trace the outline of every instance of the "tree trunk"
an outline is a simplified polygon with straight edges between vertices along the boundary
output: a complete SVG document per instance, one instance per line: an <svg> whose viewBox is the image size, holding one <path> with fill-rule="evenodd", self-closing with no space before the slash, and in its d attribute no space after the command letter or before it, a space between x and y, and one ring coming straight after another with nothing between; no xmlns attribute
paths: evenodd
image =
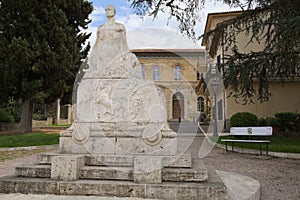
<svg viewBox="0 0 300 200"><path fill-rule="evenodd" d="M21 125L20 129L21 133L25 133L32 132L32 123L33 107L33 103L29 100L25 100L22 105L21 120Z"/></svg>

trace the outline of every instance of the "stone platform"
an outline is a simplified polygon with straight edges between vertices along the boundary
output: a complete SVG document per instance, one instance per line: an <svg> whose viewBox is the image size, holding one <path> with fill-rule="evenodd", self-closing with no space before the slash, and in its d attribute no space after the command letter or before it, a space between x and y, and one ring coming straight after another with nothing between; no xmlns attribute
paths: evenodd
<svg viewBox="0 0 300 200"><path fill-rule="evenodd" d="M161 157L161 169L153 170L150 165L149 171L139 171L138 166L138 162L143 162L143 158L135 156L116 156L112 155L108 156L99 155L98 157L93 157L89 155L70 155L55 153L38 155L38 163L31 165L21 166L16 168L16 176L12 177L4 177L0 179L0 192L5 193L44 194L67 195L82 195L107 196L148 198L163 199L188 199L192 200L207 199L227 199L227 193L226 186L214 170L207 169L200 160L194 160L188 155L184 155L178 158L166 156ZM147 156L147 162L154 163L157 167L157 160Z"/></svg>

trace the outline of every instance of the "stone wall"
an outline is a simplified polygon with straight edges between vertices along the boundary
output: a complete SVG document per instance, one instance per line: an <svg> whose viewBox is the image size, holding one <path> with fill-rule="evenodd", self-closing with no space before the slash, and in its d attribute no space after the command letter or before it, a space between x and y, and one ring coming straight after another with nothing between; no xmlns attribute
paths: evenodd
<svg viewBox="0 0 300 200"><path fill-rule="evenodd" d="M0 122L0 131L14 130L18 130L20 127L20 123L8 123Z"/></svg>

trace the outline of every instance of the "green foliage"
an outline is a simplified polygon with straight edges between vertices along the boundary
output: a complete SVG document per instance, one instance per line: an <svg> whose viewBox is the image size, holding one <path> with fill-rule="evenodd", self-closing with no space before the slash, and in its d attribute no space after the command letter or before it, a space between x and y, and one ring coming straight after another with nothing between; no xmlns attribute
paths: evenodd
<svg viewBox="0 0 300 200"><path fill-rule="evenodd" d="M87 55L90 45L84 44L91 34L85 33L84 30L90 22L89 15L93 9L92 4L86 0L60 0L54 1L38 0L0 0L0 95L0 102L7 102L9 98L19 99L24 103L21 124L21 131L26 132L31 131L32 103L51 103L60 98L66 93L72 93L72 89L77 71L82 61Z"/></svg>
<svg viewBox="0 0 300 200"><path fill-rule="evenodd" d="M266 117L266 125L269 126L278 126L278 124L277 120L273 117Z"/></svg>
<svg viewBox="0 0 300 200"><path fill-rule="evenodd" d="M258 121L258 125L261 126L267 126L267 120L264 118L259 118Z"/></svg>
<svg viewBox="0 0 300 200"><path fill-rule="evenodd" d="M193 39L196 39L196 34L195 27L200 21L201 15L200 11L204 6L206 0L181 1L178 5L178 1L170 0L163 1L149 0L128 0L132 6L135 10L136 14L143 16L149 14L155 17L154 18L158 16L159 12L168 13L178 21L180 22L179 26L179 30L184 34Z"/></svg>
<svg viewBox="0 0 300 200"><path fill-rule="evenodd" d="M58 144L59 140L59 134L49 134L37 132L37 133L18 134L0 135L0 148L15 147L38 146L45 145L49 145Z"/></svg>
<svg viewBox="0 0 300 200"><path fill-rule="evenodd" d="M36 114L33 114L33 120L47 120L47 115L38 113L34 113Z"/></svg>
<svg viewBox="0 0 300 200"><path fill-rule="evenodd" d="M13 99L8 99L10 100L6 103L3 103L1 107L0 105L0 122L10 122L8 123L20 122L21 108L21 103L20 101L16 101Z"/></svg>
<svg viewBox="0 0 300 200"><path fill-rule="evenodd" d="M264 118L259 118L258 121L258 125L261 126L278 126L278 121L273 117L268 117Z"/></svg>
<svg viewBox="0 0 300 200"><path fill-rule="evenodd" d="M0 0L1 5L0 10L0 68L1 72L0 77L0 101L5 102L11 97L16 99L27 100L34 102L52 102L65 93L71 91L77 71L81 63L81 60L86 57L89 49L89 45L85 48L82 46L91 34L83 33L82 29L86 29L89 22L88 16L92 11L92 7L91 3L85 0L36 1L34 0Z"/></svg>
<svg viewBox="0 0 300 200"><path fill-rule="evenodd" d="M4 122L13 123L14 121L14 119L12 115L11 115L6 108L0 108L0 122Z"/></svg>
<svg viewBox="0 0 300 200"><path fill-rule="evenodd" d="M299 118L299 114L290 112L278 112L280 113L275 113L275 118L279 126L279 130L282 131L295 131L297 129L297 125Z"/></svg>
<svg viewBox="0 0 300 200"><path fill-rule="evenodd" d="M256 115L252 113L248 112L239 112L232 115L232 117L230 119L230 126L233 127L238 127L253 126L257 126L258 124L258 119Z"/></svg>
<svg viewBox="0 0 300 200"><path fill-rule="evenodd" d="M297 136L281 137L277 137L275 136L269 137L270 142L269 145L269 151L276 152L296 153L300 153L300 137L299 135ZM259 150L259 144L253 144L245 143L247 144L239 143L235 143L234 146L245 148L254 149ZM218 143L225 144L221 142L221 139L232 139L235 137L231 136L222 136L221 138L220 136ZM262 148L265 152L265 145L262 145ZM232 143L228 143L229 147L231 144Z"/></svg>
<svg viewBox="0 0 300 200"><path fill-rule="evenodd" d="M300 31L299 27L300 19L299 1L290 0L282 1L278 0L272 1L265 1L261 0L256 2L265 3L257 6L256 10L250 10L245 12L236 18L226 21L218 26L216 31L222 33L222 37L214 41L221 44L226 50L224 57L224 62L221 67L223 74L224 85L232 92L229 94L237 99L242 99L245 103L252 102L252 99L257 99L262 102L268 101L271 95L269 88L270 82L276 78L280 79L283 82L289 79L293 79L300 76L299 41L300 43ZM248 38L247 45L253 43L261 46L260 48L252 51L244 52L243 47L239 47L238 40L240 34L245 34ZM211 54L217 53L215 49Z"/></svg>
<svg viewBox="0 0 300 200"><path fill-rule="evenodd" d="M231 91L230 96L242 99L244 103L252 102L253 99L257 99L262 102L268 101L271 94L269 90L269 82L277 78L283 81L300 76L300 63L299 54L300 32L300 1L290 0L247 0L243 1L237 0L224 0L223 2L228 5L241 8L244 12L237 17L218 24L215 29L210 31L199 37L211 42L207 42L210 56L214 58L221 44L224 53L221 65L222 73L225 87ZM169 0L164 1L146 0L128 0L139 15L145 15L149 13L155 17L161 12L166 12L176 19L180 22L179 28L182 33L192 38L197 38L196 33L197 24L201 21L200 11L208 0L179 1ZM248 35L247 45L253 42L263 45L261 50L245 52L243 49L238 49L238 36L240 33Z"/></svg>

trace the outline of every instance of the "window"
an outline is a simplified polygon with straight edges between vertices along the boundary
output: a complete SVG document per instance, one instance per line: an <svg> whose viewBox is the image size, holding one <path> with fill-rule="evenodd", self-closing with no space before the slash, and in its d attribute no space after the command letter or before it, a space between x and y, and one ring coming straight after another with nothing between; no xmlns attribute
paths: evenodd
<svg viewBox="0 0 300 200"><path fill-rule="evenodd" d="M218 120L223 120L223 103L221 99L218 103Z"/></svg>
<svg viewBox="0 0 300 200"><path fill-rule="evenodd" d="M197 80L200 80L200 74L198 70L197 73Z"/></svg>
<svg viewBox="0 0 300 200"><path fill-rule="evenodd" d="M221 68L221 57L219 54L217 57L217 61L216 66L219 71L221 70L220 66Z"/></svg>
<svg viewBox="0 0 300 200"><path fill-rule="evenodd" d="M143 79L145 79L145 69L144 65L141 65L141 74Z"/></svg>
<svg viewBox="0 0 300 200"><path fill-rule="evenodd" d="M182 70L181 66L176 66L174 70L174 79L177 80L182 80Z"/></svg>
<svg viewBox="0 0 300 200"><path fill-rule="evenodd" d="M160 80L160 67L158 66L153 66L152 70L153 74L153 80Z"/></svg>
<svg viewBox="0 0 300 200"><path fill-rule="evenodd" d="M204 98L203 97L199 97L197 100L197 111L202 112L204 112Z"/></svg>

